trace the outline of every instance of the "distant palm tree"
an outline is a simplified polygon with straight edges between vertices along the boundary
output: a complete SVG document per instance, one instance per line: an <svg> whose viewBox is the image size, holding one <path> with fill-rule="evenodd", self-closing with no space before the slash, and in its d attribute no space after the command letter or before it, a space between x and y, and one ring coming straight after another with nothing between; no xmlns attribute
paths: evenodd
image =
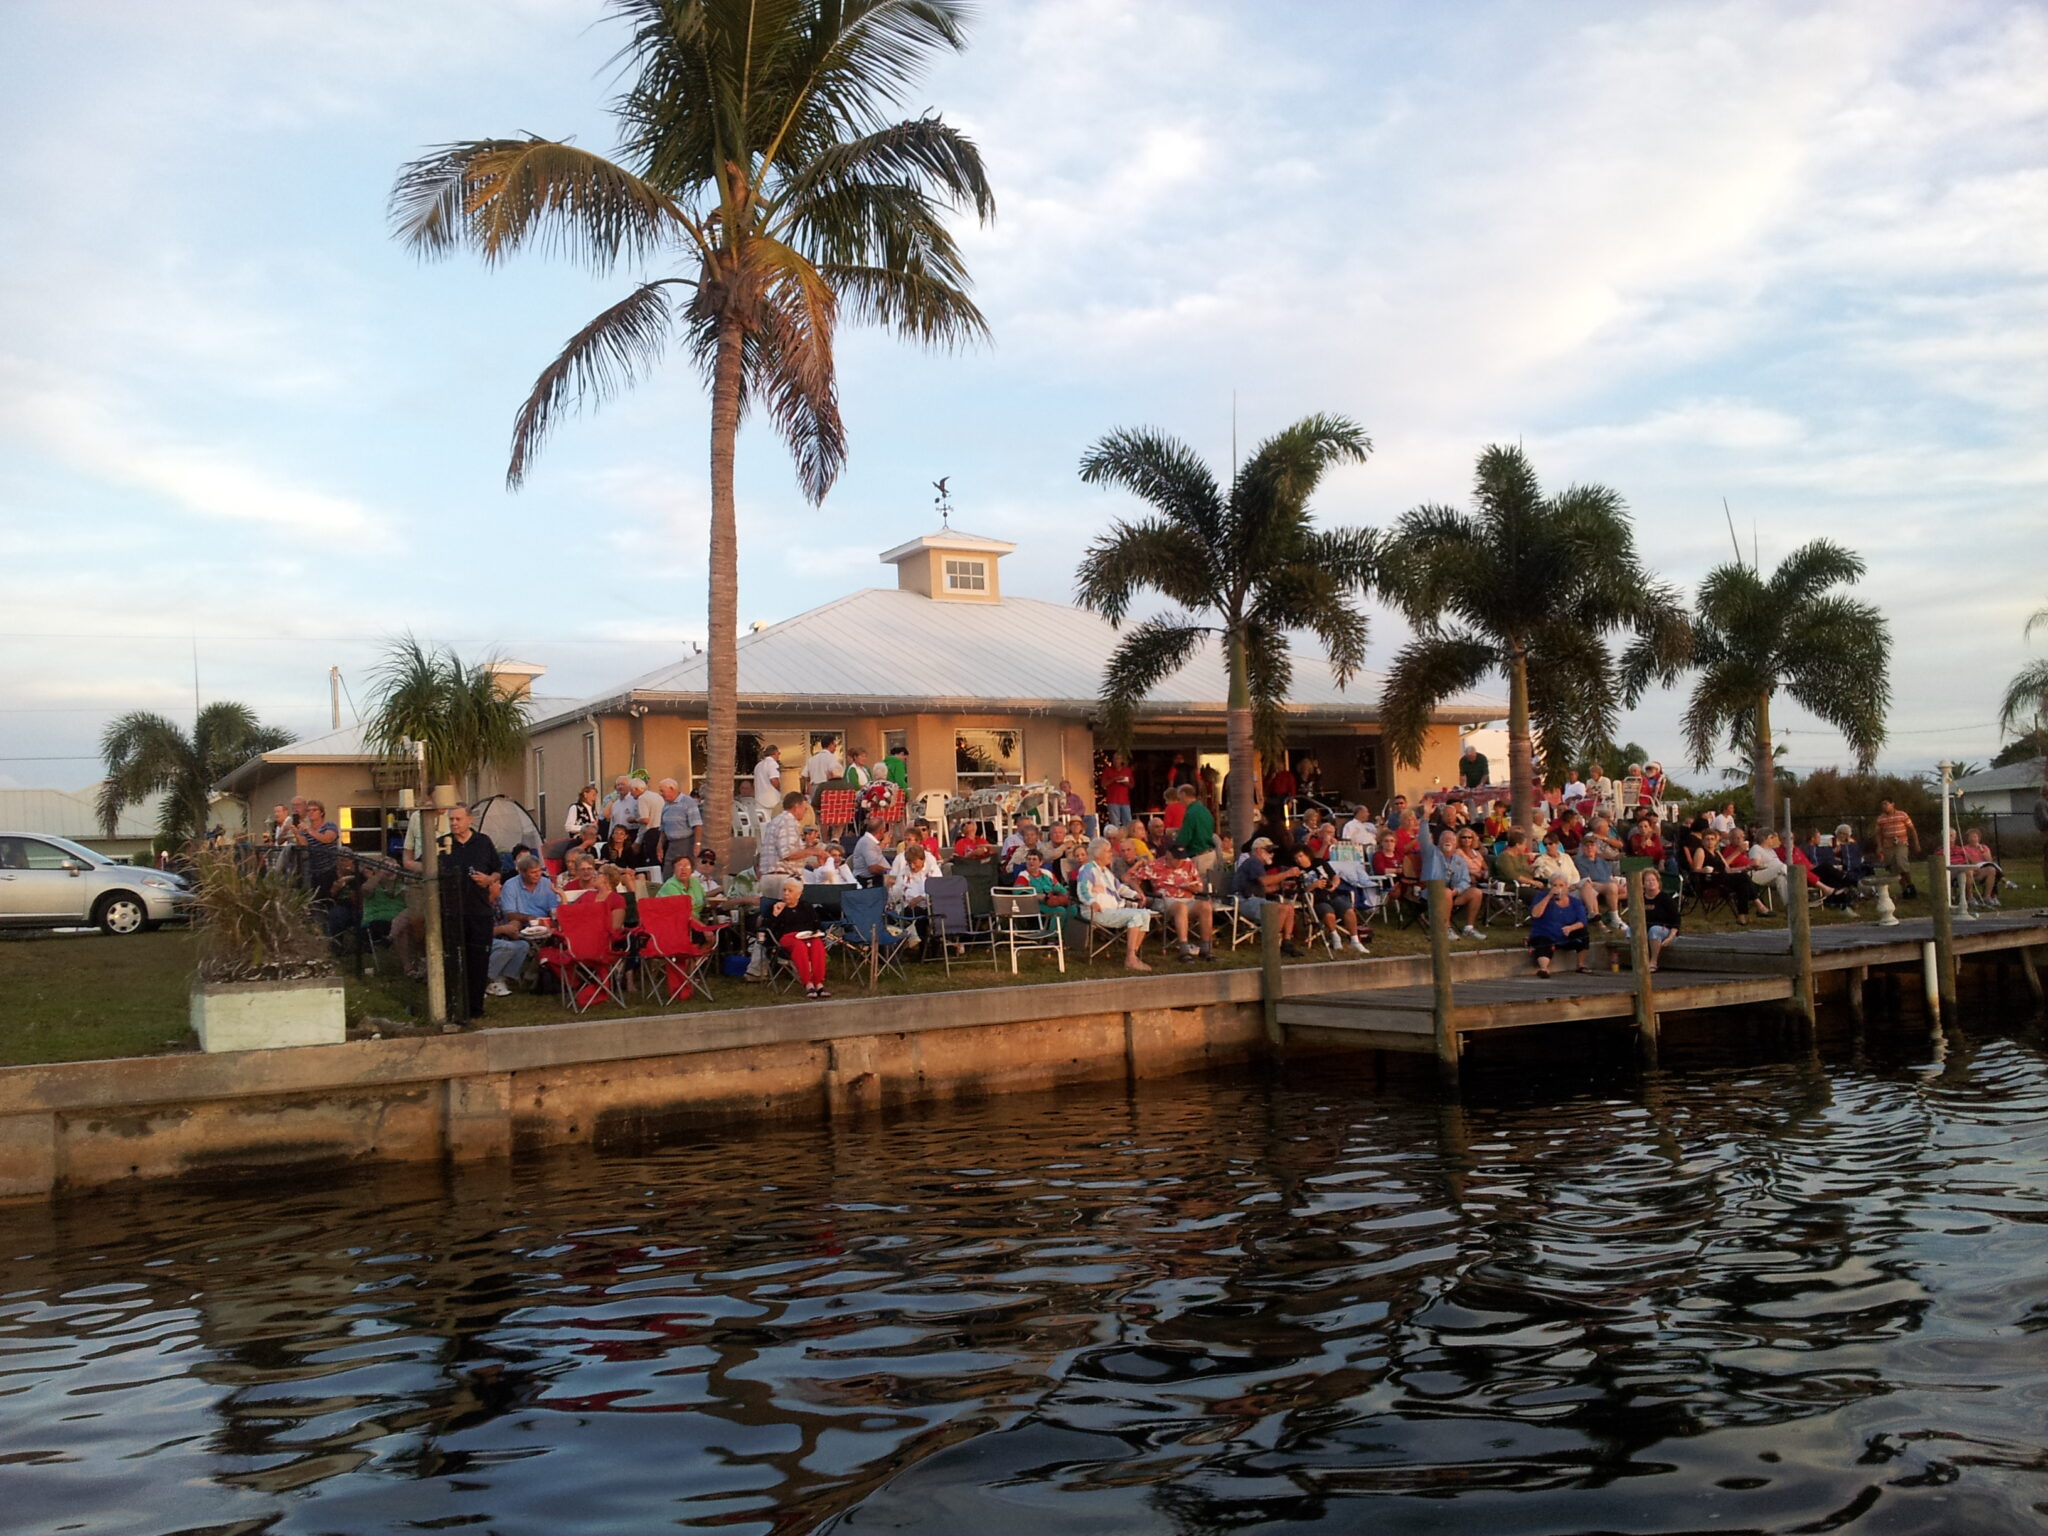
<svg viewBox="0 0 2048 1536"><path fill-rule="evenodd" d="M976 146L932 114L890 122L929 55L964 47L964 5L947 0L611 0L633 31L622 53L632 75L614 110L624 133L618 161L560 142L531 137L452 143L402 169L392 198L398 236L426 255L468 245L491 263L530 243L569 253L600 270L667 259L683 272L646 280L579 331L540 376L515 419L508 483L519 486L558 415L633 384L679 337L711 391L706 836L721 849L730 832L737 729L737 545L733 463L739 420L749 404L765 412L796 457L800 485L813 503L823 500L846 458L833 344L841 309L928 344L948 346L987 335L944 214L968 206L985 222L994 206Z"/></svg>
<svg viewBox="0 0 2048 1536"><path fill-rule="evenodd" d="M2024 664L2008 683L2000 705L1999 725L2002 732L2039 739L2048 738L2048 659L2039 659ZM2024 627L2023 636L2030 638L2037 627L2048 628L2048 606L2033 613ZM2043 768L2044 788L2048 788L2048 756L2044 756Z"/></svg>
<svg viewBox="0 0 2048 1536"><path fill-rule="evenodd" d="M1866 773L1885 739L1885 716L1889 701L1887 624L1877 607L1832 590L1856 582L1866 571L1860 556L1827 540L1816 540L1792 552L1767 580L1757 568L1738 559L1710 570L1698 592L1691 663L1699 669L1684 720L1685 739L1697 766L1706 766L1722 741L1748 756L1753 797L1759 819L1770 825L1775 815L1776 770L1770 710L1773 697L1782 691L1842 734Z"/></svg>
<svg viewBox="0 0 2048 1536"><path fill-rule="evenodd" d="M1251 453L1225 496L1211 470L1186 444L1148 429L1112 432L1087 452L1080 468L1085 483L1118 485L1154 505L1158 515L1116 524L1092 543L1078 568L1079 601L1120 627L1139 591L1158 591L1181 609L1133 624L1107 662L1101 700L1103 733L1118 746L1128 745L1137 706L1153 689L1180 669L1208 633L1220 635L1226 667L1231 836L1242 841L1252 825L1259 793L1253 748L1275 757L1285 750L1285 702L1293 673L1286 632L1306 628L1321 640L1339 684L1346 683L1363 663L1367 622L1352 602L1370 583L1375 545L1366 529L1318 530L1311 521L1307 500L1331 464L1365 461L1372 447L1362 428L1343 418L1314 414L1273 436Z"/></svg>
<svg viewBox="0 0 2048 1536"><path fill-rule="evenodd" d="M374 704L362 732L366 750L391 758L408 757L418 748L424 756L422 789L445 783L456 785L460 794L470 794L472 778L486 768L516 763L525 749L526 704L496 676L490 660L465 664L453 650L431 650L409 634L388 646L373 676Z"/></svg>
<svg viewBox="0 0 2048 1536"><path fill-rule="evenodd" d="M1551 771L1563 771L1588 745L1612 740L1620 704L1632 705L1651 681L1673 678L1686 650L1688 626L1676 593L1655 581L1638 556L1627 510L1618 493L1599 485L1574 486L1546 498L1522 449L1492 445L1478 457L1473 512L1426 504L1404 514L1384 540L1377 586L1418 630L1394 660L1380 706L1388 741L1400 761L1417 764L1436 708L1497 672L1506 679L1509 698L1509 771L1515 822L1530 826L1535 796L1534 748L1538 738ZM1612 655L1607 638L1621 631L1634 636L1622 657Z"/></svg>
<svg viewBox="0 0 2048 1536"><path fill-rule="evenodd" d="M108 723L100 743L106 774L99 788L97 811L103 833L111 838L123 810L161 792L164 797L158 814L158 835L174 846L206 834L212 786L228 773L259 754L284 746L293 738L287 732L263 726L248 706L223 700L200 710L190 736L167 718L149 711L129 712Z"/></svg>
<svg viewBox="0 0 2048 1536"><path fill-rule="evenodd" d="M498 680L489 661L465 664L452 649L434 651L408 634L388 647L372 677L374 704L362 732L366 749L392 759L420 758L423 791L441 784L455 784L460 798L469 798L473 777L487 767L517 762L527 740L526 704ZM429 1020L439 1023L447 1018L441 900L426 902L424 943ZM422 810L421 860L430 891L438 888L438 816Z"/></svg>

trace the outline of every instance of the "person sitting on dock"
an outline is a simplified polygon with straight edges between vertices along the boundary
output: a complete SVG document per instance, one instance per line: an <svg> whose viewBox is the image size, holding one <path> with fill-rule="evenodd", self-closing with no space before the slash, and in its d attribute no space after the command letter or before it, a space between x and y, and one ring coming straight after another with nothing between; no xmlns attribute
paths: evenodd
<svg viewBox="0 0 2048 1536"><path fill-rule="evenodd" d="M1036 849L1026 855L1024 865L1017 875L1016 884L1031 890L1039 897L1042 907L1068 907L1072 905L1072 896L1065 883L1052 871L1046 867L1043 854Z"/></svg>
<svg viewBox="0 0 2048 1536"><path fill-rule="evenodd" d="M1558 950L1572 951L1578 956L1577 972L1587 973L1584 959L1588 946L1586 909L1574 894L1572 884L1564 876L1556 876L1531 906L1528 948L1534 960L1537 976L1551 976L1551 960Z"/></svg>
<svg viewBox="0 0 2048 1536"><path fill-rule="evenodd" d="M1371 820L1369 810L1363 803L1353 810L1350 818L1344 824L1340 833L1341 840L1367 850L1376 846L1379 835L1377 825Z"/></svg>
<svg viewBox="0 0 2048 1536"><path fill-rule="evenodd" d="M1953 866L1966 866L1970 869L1966 878L1970 891L1984 905L1997 908L2001 904L1995 895L2003 880L2001 867L1993 858L1991 850L1983 844L1981 828L1971 828L1949 849L1949 863Z"/></svg>
<svg viewBox="0 0 2048 1536"><path fill-rule="evenodd" d="M1814 864L1814 872L1827 892L1822 905L1844 908L1851 907L1869 871L1850 825L1842 824L1835 829L1830 845L1818 849Z"/></svg>
<svg viewBox="0 0 2048 1536"><path fill-rule="evenodd" d="M1525 904L1534 900L1545 888L1545 882L1537 876L1529 850L1528 834L1517 827L1508 832L1502 849L1494 861L1495 877L1522 898Z"/></svg>
<svg viewBox="0 0 2048 1536"><path fill-rule="evenodd" d="M1324 929L1333 955L1338 947L1340 926L1345 938L1356 953L1367 954L1366 939L1360 936L1355 901L1351 890L1328 859L1305 844L1294 851L1293 860L1302 877L1301 893L1304 903Z"/></svg>
<svg viewBox="0 0 2048 1536"><path fill-rule="evenodd" d="M1660 874L1656 870L1644 871L1642 884L1649 955L1649 972L1658 971L1662 950L1679 935L1681 925L1680 903L1675 892L1666 891Z"/></svg>
<svg viewBox="0 0 2048 1536"><path fill-rule="evenodd" d="M1151 908L1169 923L1182 960L1209 959L1213 957L1213 905L1203 890L1203 876L1191 858L1174 848L1135 865L1130 871L1131 881L1149 894ZM1191 938L1190 917L1200 943Z"/></svg>
<svg viewBox="0 0 2048 1536"><path fill-rule="evenodd" d="M1570 854L1564 848L1560 834L1554 826L1544 833L1540 850L1534 858L1533 866L1536 877L1547 885L1555 879L1564 878L1576 892L1584 883L1584 878Z"/></svg>
<svg viewBox="0 0 2048 1536"><path fill-rule="evenodd" d="M1091 862L1083 868L1077 881L1077 901L1083 920L1097 927L1124 928L1127 934L1125 968L1147 972L1152 968L1139 957L1139 950L1155 916L1140 894L1123 885L1110 866L1114 851L1110 840L1101 837L1090 844Z"/></svg>
<svg viewBox="0 0 2048 1536"><path fill-rule="evenodd" d="M780 897L761 917L761 925L785 951L808 999L827 999L824 933L830 920L823 910L804 901L802 882L785 878L780 885Z"/></svg>
<svg viewBox="0 0 2048 1536"><path fill-rule="evenodd" d="M1275 901L1275 894L1295 874L1292 869L1276 869L1274 844L1270 838L1258 837L1253 840L1234 868L1230 894L1237 899L1239 912L1252 923L1259 924L1268 901L1275 902L1282 954L1299 958L1304 952L1293 942L1295 905L1292 901Z"/></svg>
<svg viewBox="0 0 2048 1536"><path fill-rule="evenodd" d="M1457 832L1445 831L1435 847L1436 858L1423 860L1420 872L1423 880L1440 877L1444 880L1449 898L1446 920L1450 938L1482 939L1483 935L1476 926L1483 907L1485 893L1481 882L1475 879L1470 865L1459 851Z"/></svg>

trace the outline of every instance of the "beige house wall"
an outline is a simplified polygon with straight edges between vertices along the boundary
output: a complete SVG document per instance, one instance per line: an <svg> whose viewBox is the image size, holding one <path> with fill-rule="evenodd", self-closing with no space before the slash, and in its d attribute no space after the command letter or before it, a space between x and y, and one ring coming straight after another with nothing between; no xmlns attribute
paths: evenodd
<svg viewBox="0 0 2048 1536"><path fill-rule="evenodd" d="M913 553L897 563L899 588L943 601L996 602L1000 600L999 567L1001 558L993 552L958 549L929 549ZM986 590L981 592L947 590L944 579L944 563L947 559L980 561L985 568Z"/></svg>

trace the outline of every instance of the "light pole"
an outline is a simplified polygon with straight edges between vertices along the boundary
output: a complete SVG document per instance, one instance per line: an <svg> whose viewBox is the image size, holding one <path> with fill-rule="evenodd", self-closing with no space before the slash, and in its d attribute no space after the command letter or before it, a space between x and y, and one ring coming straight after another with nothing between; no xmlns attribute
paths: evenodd
<svg viewBox="0 0 2048 1536"><path fill-rule="evenodd" d="M1950 803L1953 763L1945 759L1937 764L1941 780L1941 878L1948 881L1953 891L1959 885L1950 872L1952 839ZM1969 909L1969 880L1967 876L1960 882L1961 895L1952 915L1958 918L1970 921L1974 916Z"/></svg>

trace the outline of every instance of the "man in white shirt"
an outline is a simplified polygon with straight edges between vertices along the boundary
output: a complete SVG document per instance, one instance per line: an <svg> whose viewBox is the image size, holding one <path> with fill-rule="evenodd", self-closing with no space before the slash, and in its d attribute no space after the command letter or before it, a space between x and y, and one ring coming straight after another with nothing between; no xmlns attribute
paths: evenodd
<svg viewBox="0 0 2048 1536"><path fill-rule="evenodd" d="M1378 828L1370 818L1367 807L1360 805L1355 809L1350 818L1341 829L1339 835L1342 841L1368 849L1375 847L1378 839Z"/></svg>
<svg viewBox="0 0 2048 1536"><path fill-rule="evenodd" d="M880 842L871 831L864 831L857 841L848 862L851 869L859 884L866 886L882 885L890 867L890 861Z"/></svg>
<svg viewBox="0 0 2048 1536"><path fill-rule="evenodd" d="M660 825L665 802L644 777L635 777L629 786L636 802L637 825L639 832L639 857L643 865L656 865L660 864Z"/></svg>
<svg viewBox="0 0 2048 1536"><path fill-rule="evenodd" d="M607 834L621 825L638 830L638 799L627 774L615 777L613 793L604 801L603 816L607 825Z"/></svg>
<svg viewBox="0 0 2048 1536"><path fill-rule="evenodd" d="M772 818L780 809L782 801L782 766L779 760L779 746L770 743L753 771L755 784L754 797L760 814Z"/></svg>
<svg viewBox="0 0 2048 1536"><path fill-rule="evenodd" d="M842 777L843 767L836 751L837 737L826 737L821 741L818 750L804 763L803 774L806 789L814 804L823 783Z"/></svg>
<svg viewBox="0 0 2048 1536"><path fill-rule="evenodd" d="M758 847L757 871L764 876L780 872L784 864L802 845L804 831L795 809L805 804L801 792L793 791L783 797L782 809L773 818L762 833Z"/></svg>

